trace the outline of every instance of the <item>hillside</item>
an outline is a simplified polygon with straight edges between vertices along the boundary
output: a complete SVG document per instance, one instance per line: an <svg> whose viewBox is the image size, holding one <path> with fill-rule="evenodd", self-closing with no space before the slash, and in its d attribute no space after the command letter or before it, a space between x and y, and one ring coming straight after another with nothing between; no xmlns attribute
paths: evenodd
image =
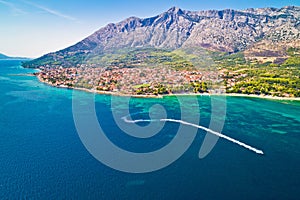
<svg viewBox="0 0 300 200"><path fill-rule="evenodd" d="M282 8L268 8L237 10L226 9L226 10L189 11L174 7L159 15L150 18L142 19L135 17L131 17L125 20L115 24L111 23L95 32L90 36L72 46L57 52L50 53L30 62L23 64L27 67L37 67L45 64L67 67L75 66L84 63L87 57L92 57L114 52L116 50L127 48L155 48L171 50L182 48L201 48L212 51L231 53L244 52L246 57L250 59L265 59L269 57L272 61L288 58L286 52L289 47L300 47L300 8L293 6L287 6Z"/></svg>

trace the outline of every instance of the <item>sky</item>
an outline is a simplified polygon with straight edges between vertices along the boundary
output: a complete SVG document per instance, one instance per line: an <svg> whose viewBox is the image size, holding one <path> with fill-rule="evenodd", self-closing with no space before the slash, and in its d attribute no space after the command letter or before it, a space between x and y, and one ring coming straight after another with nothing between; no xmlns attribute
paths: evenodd
<svg viewBox="0 0 300 200"><path fill-rule="evenodd" d="M199 10L217 9L218 10L229 8L234 9L259 8L266 7L275 7L279 8L288 5L300 6L300 0L254 0L250 1L238 0L163 0L149 0L145 1L139 0L108 0L104 1L98 0L6 0L0 0L0 53L12 56L18 56L34 58L41 56L47 53L63 49L80 41L108 23L115 23L132 16L143 18L154 16L166 11L173 6L180 7L181 9L194 11Z"/></svg>

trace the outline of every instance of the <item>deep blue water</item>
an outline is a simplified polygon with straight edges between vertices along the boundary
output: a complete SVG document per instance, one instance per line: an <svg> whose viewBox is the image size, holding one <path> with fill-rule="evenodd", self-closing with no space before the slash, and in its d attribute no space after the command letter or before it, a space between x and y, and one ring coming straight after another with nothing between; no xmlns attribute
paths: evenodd
<svg viewBox="0 0 300 200"><path fill-rule="evenodd" d="M226 97L227 111L226 119L222 133L232 137L263 150L265 154L259 155L221 138L211 152L203 159L198 159L198 152L204 137L204 131L199 130L196 138L189 149L176 161L165 168L151 173L133 174L117 171L104 165L93 157L86 149L80 139L75 127L72 112L72 90L50 87L41 83L33 76L16 76L34 71L20 67L20 61L7 61L1 60L0 66L0 199L26 198L33 199L184 199L299 199L300 192L300 103L293 101L278 101L253 98L231 97ZM110 96L98 95L94 98L99 121L108 138L122 148L137 152L149 152L160 148L169 143L177 133L178 124L166 123L162 131L153 137L145 140L125 136L115 123L111 113ZM132 118L147 117L145 111L154 104L162 104L166 109L169 117L178 119L180 112L178 100L174 97L169 97L162 99L131 99L130 104L130 113L140 113ZM208 126L210 121L211 97L201 95L198 99L200 108L191 108L192 104L183 105L192 112L201 112L201 125ZM92 93L78 92L82 102Z"/></svg>

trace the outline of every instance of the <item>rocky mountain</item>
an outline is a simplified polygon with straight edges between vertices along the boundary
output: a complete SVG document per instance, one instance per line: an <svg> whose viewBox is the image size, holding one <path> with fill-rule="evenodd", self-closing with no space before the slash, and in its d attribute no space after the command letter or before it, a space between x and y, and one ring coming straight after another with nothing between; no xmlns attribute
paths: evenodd
<svg viewBox="0 0 300 200"><path fill-rule="evenodd" d="M30 67L36 67L37 64L62 64L69 67L81 62L88 54L99 54L112 51L116 49L148 47L168 49L189 48L202 48L214 51L233 53L243 51L246 57L285 57L287 48L292 47L300 47L300 7L291 6L287 6L282 8L266 8L239 10L228 9L224 10L189 11L174 7L163 13L154 17L143 19L135 17L131 17L121 22L114 24L112 23L100 29L88 37L74 45L60 51L48 54L31 62L26 63L25 66Z"/></svg>

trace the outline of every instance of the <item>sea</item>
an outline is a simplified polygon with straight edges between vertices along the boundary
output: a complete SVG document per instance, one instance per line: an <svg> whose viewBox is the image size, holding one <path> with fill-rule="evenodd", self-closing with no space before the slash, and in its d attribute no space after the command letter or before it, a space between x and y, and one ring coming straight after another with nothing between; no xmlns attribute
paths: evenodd
<svg viewBox="0 0 300 200"><path fill-rule="evenodd" d="M29 76L37 70L21 68L21 60L0 60L0 199L299 199L300 195L300 101L284 100L273 100L247 97L213 96L208 95L155 98L138 98L114 97L61 88L52 87L38 81L35 76ZM121 149L131 155L138 155L157 152L161 149L173 148L169 157L156 157L156 162L147 162L147 158L125 160L115 155L115 151L103 145L99 157L84 140L89 130L80 129L77 121L81 115L88 115L89 110L95 110L94 116L106 137L116 148ZM214 116L220 117L217 132L263 151L263 154L259 154L225 138L220 138L206 156L199 158L199 150L204 144L208 134L207 130L193 127L191 133L183 128L191 123L199 126L213 129ZM155 118L155 109L164 109L162 116L175 120L181 120L184 113L186 125L169 121L158 122L160 129L146 129L151 123L150 117ZM128 131L119 121L119 110L127 110L129 114ZM186 149L181 148L178 134L186 134L187 138L194 136ZM131 126L141 128L132 135L127 134ZM223 101L221 108L214 106L213 101ZM173 150L182 151L178 157L173 157ZM103 155L115 164L98 159ZM153 135L143 136L144 130L152 131ZM79 103L83 111L79 112L74 104ZM83 108L91 99L94 105ZM95 146L100 138L94 136ZM164 165L165 160L173 161ZM150 170L142 171L143 167ZM199 120L194 120L199 115ZM152 169L152 165L157 167Z"/></svg>

